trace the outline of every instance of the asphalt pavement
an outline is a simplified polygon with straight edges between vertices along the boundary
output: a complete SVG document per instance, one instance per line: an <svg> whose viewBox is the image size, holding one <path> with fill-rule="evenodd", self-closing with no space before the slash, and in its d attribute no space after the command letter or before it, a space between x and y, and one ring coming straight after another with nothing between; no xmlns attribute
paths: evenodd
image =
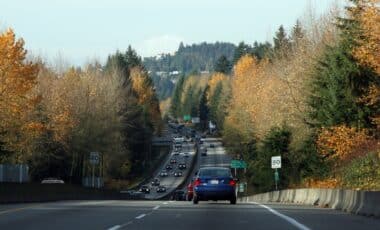
<svg viewBox="0 0 380 230"><path fill-rule="evenodd" d="M161 201L157 200L145 201L73 201L27 204L0 205L0 230L17 230L52 229L56 230L71 229L92 230L97 229L110 230L127 229L144 230L148 229L183 230L215 229L219 230L260 229L299 229L303 230L314 229L338 229L353 230L380 229L380 219L355 215L330 209L310 206L291 204L277 204L239 203L232 205L226 202L201 202L197 205L184 201ZM191 175L200 167L209 166L228 166L231 159L226 153L219 139L205 138L203 145L207 150L207 156L195 155L195 150L193 144L184 144L181 153L190 152L191 156L188 161L194 160L197 156L194 172L185 171ZM168 188L168 192L176 189L185 177L179 178L169 176L161 179L161 184ZM156 199L166 194L159 194L154 191L145 198ZM171 155L166 162L160 166L162 170L172 157ZM186 160L177 156L179 161Z"/></svg>
<svg viewBox="0 0 380 230"><path fill-rule="evenodd" d="M58 202L35 204L11 205L0 205L0 230L17 230L21 229L36 230L52 229L57 230L71 229L92 230L101 229L105 230L132 229L140 230L153 229L177 230L212 229L224 230L255 229L341 229L349 230L360 229L380 229L380 219L358 216L330 209L317 208L309 206L274 204L267 204L239 203L235 205L231 205L225 202L201 202L197 205L184 201L74 201L70 202Z"/></svg>
<svg viewBox="0 0 380 230"><path fill-rule="evenodd" d="M189 169L192 162L196 156L195 151L194 143L182 143L182 148L176 156L174 152L171 152L168 158L159 166L160 168L157 173L152 179L157 178L160 180L160 185L165 186L167 191L162 193L157 193L156 190L157 186L151 186L150 182L146 185L150 187L151 189L150 193L145 195L145 199L159 199L167 195L177 189L177 188L186 178L189 173ZM178 163L186 163L187 168L183 170L178 169ZM163 171L169 172L167 177L160 177L159 174ZM184 174L180 177L174 177L174 173L180 171ZM170 170L165 170L166 165L172 165L174 169ZM170 159L176 159L177 162L174 164L170 164ZM185 157L185 153L187 153L189 157Z"/></svg>

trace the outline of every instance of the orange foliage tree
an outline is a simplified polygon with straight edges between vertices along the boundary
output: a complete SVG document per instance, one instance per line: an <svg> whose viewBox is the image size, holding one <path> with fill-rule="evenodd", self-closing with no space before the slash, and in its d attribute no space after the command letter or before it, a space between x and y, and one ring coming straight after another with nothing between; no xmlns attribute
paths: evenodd
<svg viewBox="0 0 380 230"><path fill-rule="evenodd" d="M39 69L38 64L26 61L26 56L27 52L24 48L24 41L21 39L16 40L13 30L10 29L0 35L0 123L0 139L4 144L5 149L12 152L19 153L14 159L0 159L4 161L9 160L18 162L22 161L20 154L26 151L27 143L30 143L30 139L38 135L41 125L37 122L31 121L31 112L38 100L30 93L36 83L35 80Z"/></svg>
<svg viewBox="0 0 380 230"><path fill-rule="evenodd" d="M368 148L372 140L370 136L367 134L367 130L358 130L355 128L344 125L341 125L328 128L323 128L319 134L317 139L317 143L320 153L325 157L329 159L341 161L346 161L358 156L359 153L364 154L368 152Z"/></svg>
<svg viewBox="0 0 380 230"><path fill-rule="evenodd" d="M353 54L360 64L368 67L373 69L377 74L380 78L380 10L379 6L380 2L379 0L361 0L357 2L357 6L353 9L353 13L354 17L359 23L360 27L360 31L358 36L356 36L356 41L358 45L353 49ZM369 89L368 95L363 99L369 106L380 105L380 86L373 84ZM378 114L372 119L377 126L378 130L380 130L380 114Z"/></svg>

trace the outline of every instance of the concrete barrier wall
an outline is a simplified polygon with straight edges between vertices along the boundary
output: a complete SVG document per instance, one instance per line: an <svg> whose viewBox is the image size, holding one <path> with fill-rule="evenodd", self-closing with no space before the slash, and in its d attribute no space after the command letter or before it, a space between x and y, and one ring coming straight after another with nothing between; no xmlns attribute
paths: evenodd
<svg viewBox="0 0 380 230"><path fill-rule="evenodd" d="M240 202L272 202L291 203L311 205L339 210L355 214L369 216L380 217L380 191L360 191L336 189L286 189L288 190L274 191L240 198Z"/></svg>

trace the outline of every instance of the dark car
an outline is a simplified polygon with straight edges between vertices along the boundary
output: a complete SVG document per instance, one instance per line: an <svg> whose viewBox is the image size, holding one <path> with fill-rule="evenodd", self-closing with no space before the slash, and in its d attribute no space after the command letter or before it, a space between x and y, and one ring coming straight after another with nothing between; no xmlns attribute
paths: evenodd
<svg viewBox="0 0 380 230"><path fill-rule="evenodd" d="M214 144L210 144L210 148L215 148L215 145Z"/></svg>
<svg viewBox="0 0 380 230"><path fill-rule="evenodd" d="M155 178L152 182L151 180L151 185L154 186L159 186L160 184L160 180L157 178Z"/></svg>
<svg viewBox="0 0 380 230"><path fill-rule="evenodd" d="M173 166L171 165L167 165L166 168L166 170L172 170L173 168Z"/></svg>
<svg viewBox="0 0 380 230"><path fill-rule="evenodd" d="M202 152L201 150L201 156L207 156L207 151L203 150Z"/></svg>
<svg viewBox="0 0 380 230"><path fill-rule="evenodd" d="M170 164L175 164L177 162L176 159L171 159L170 162Z"/></svg>
<svg viewBox="0 0 380 230"><path fill-rule="evenodd" d="M183 175L181 171L178 171L174 173L174 176L177 177L182 177L182 175Z"/></svg>
<svg viewBox="0 0 380 230"><path fill-rule="evenodd" d="M158 186L156 190L157 193L161 193L166 192L166 187L164 186Z"/></svg>
<svg viewBox="0 0 380 230"><path fill-rule="evenodd" d="M142 192L147 194L150 193L150 188L147 186L141 186L139 190L139 192Z"/></svg>
<svg viewBox="0 0 380 230"><path fill-rule="evenodd" d="M236 180L232 176L231 170L229 168L219 167L205 167L199 169L194 181L194 192L193 203L197 205L199 201L204 200L229 200L231 204L236 204L236 198L237 200L236 191Z"/></svg>
<svg viewBox="0 0 380 230"><path fill-rule="evenodd" d="M165 171L161 171L163 172L160 172L160 177L167 177L168 175L169 174Z"/></svg>
<svg viewBox="0 0 380 230"><path fill-rule="evenodd" d="M181 190L176 190L173 194L172 199L175 200L179 201L184 200L185 200L185 192Z"/></svg>
<svg viewBox="0 0 380 230"><path fill-rule="evenodd" d="M191 181L187 186L187 190L186 199L187 201L191 201L193 198L193 182L195 181Z"/></svg>
<svg viewBox="0 0 380 230"><path fill-rule="evenodd" d="M190 155L188 152L186 152L182 155L184 155L184 157L188 158Z"/></svg>
<svg viewBox="0 0 380 230"><path fill-rule="evenodd" d="M178 165L178 169L182 170L186 169L186 164L185 163L181 163L179 164Z"/></svg>

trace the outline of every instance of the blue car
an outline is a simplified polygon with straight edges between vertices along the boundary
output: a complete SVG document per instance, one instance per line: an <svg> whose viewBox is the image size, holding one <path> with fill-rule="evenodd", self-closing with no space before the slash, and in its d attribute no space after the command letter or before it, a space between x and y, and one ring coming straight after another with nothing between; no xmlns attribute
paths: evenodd
<svg viewBox="0 0 380 230"><path fill-rule="evenodd" d="M205 168L200 168L196 176L193 184L194 186L194 192L193 203L197 205L199 201L215 200L213 201L222 200L229 200L231 204L236 204L236 198L237 200L236 191L236 185L237 179L233 179L231 171L229 168L219 167L203 167Z"/></svg>

